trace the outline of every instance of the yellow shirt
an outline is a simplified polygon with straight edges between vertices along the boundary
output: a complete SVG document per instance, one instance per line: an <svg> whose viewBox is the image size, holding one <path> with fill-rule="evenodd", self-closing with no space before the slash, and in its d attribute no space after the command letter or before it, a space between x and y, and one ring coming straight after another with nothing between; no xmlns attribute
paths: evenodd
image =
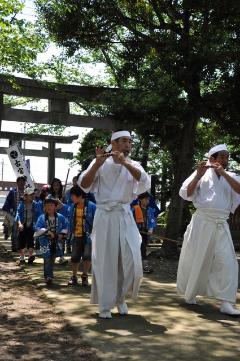
<svg viewBox="0 0 240 361"><path fill-rule="evenodd" d="M76 217L75 234L74 232L75 237L81 237L83 234L83 214L84 206L79 204L78 204L76 208Z"/></svg>

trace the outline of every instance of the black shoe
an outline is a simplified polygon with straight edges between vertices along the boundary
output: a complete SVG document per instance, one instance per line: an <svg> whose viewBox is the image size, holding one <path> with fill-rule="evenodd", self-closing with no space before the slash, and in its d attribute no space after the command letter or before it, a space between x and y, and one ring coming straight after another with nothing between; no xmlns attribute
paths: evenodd
<svg viewBox="0 0 240 361"><path fill-rule="evenodd" d="M32 264L33 263L35 259L35 255L31 255L28 259L28 264Z"/></svg>
<svg viewBox="0 0 240 361"><path fill-rule="evenodd" d="M78 281L76 276L72 276L68 282L69 287L70 286L74 286L78 284Z"/></svg>
<svg viewBox="0 0 240 361"><path fill-rule="evenodd" d="M82 286L86 287L89 286L88 279L88 275L84 274L81 275L82 282Z"/></svg>
<svg viewBox="0 0 240 361"><path fill-rule="evenodd" d="M63 257L64 258L60 257L58 262L60 265L64 265L68 264L68 260Z"/></svg>
<svg viewBox="0 0 240 361"><path fill-rule="evenodd" d="M25 260L26 259L18 259L20 260L16 263L19 265L24 265L26 263Z"/></svg>
<svg viewBox="0 0 240 361"><path fill-rule="evenodd" d="M45 280L47 286L48 284L48 286L52 285L53 280L52 279L51 277L47 277Z"/></svg>

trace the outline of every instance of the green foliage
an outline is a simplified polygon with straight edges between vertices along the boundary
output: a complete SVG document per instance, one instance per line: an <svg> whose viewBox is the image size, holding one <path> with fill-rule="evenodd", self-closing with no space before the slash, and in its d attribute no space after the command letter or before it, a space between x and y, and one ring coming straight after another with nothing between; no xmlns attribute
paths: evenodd
<svg viewBox="0 0 240 361"><path fill-rule="evenodd" d="M229 82L237 84L236 80L239 48L240 5L235 1L221 0L213 2L205 1L137 1L97 0L93 2L89 0L76 1L37 0L40 19L51 35L53 40L66 49L68 55L78 55L82 48L91 52L96 61L105 62L111 75L110 84L125 87L135 87L143 91L139 96L128 99L125 97L108 109L110 113L133 119L136 128L144 130L147 122L150 133L157 135L165 145L170 139L175 148L181 145L183 129L193 120L197 123L201 117L221 122L224 128L228 122L228 127L231 132L231 114L238 114L237 92L230 94ZM227 100L231 101L230 108L221 97L222 92ZM240 123L236 115L235 120Z"/></svg>
<svg viewBox="0 0 240 361"><path fill-rule="evenodd" d="M196 165L200 161L206 158L206 154L211 147L217 144L223 144L223 143L227 144L228 149L230 153L229 169L235 172L240 173L240 169L239 165L240 161L240 156L239 158L240 150L239 137L237 132L232 134L227 132L222 129L220 124L216 122L211 123L208 121L203 121L198 125L197 132L195 154L194 158Z"/></svg>
<svg viewBox="0 0 240 361"><path fill-rule="evenodd" d="M108 131L93 129L85 135L84 139L81 141L81 145L80 146L79 151L75 157L75 161L82 167L82 170L86 169L87 167L94 158L95 156L95 148L98 146L102 147L106 147L109 145L111 136L110 132Z"/></svg>
<svg viewBox="0 0 240 361"><path fill-rule="evenodd" d="M59 125L43 124L36 124L32 125L28 125L27 132L27 133L32 134L41 134L56 135L61 136L66 128L66 126Z"/></svg>
<svg viewBox="0 0 240 361"><path fill-rule="evenodd" d="M24 1L18 0L1 0L0 3L0 72L12 72L16 71L24 73L29 76L34 77L38 74L38 67L36 63L38 53L43 51L46 47L47 37L43 35L42 30L32 23L22 19L19 19L18 16L21 12L24 6Z"/></svg>
<svg viewBox="0 0 240 361"><path fill-rule="evenodd" d="M162 212L161 213L158 217L157 219L157 223L161 228L165 228L167 224L167 222L168 212L166 211Z"/></svg>

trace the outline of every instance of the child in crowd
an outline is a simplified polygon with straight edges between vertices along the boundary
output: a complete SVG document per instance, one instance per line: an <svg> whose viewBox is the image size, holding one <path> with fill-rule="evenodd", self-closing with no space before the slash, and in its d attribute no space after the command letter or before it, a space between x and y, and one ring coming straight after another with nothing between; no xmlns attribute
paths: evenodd
<svg viewBox="0 0 240 361"><path fill-rule="evenodd" d="M39 237L40 245L40 250L42 254L44 261L44 277L47 285L52 284L53 274L53 269L56 257L59 257L63 255L63 239L67 232L67 223L65 217L60 214L56 212L57 202L53 197L47 197L44 202L44 213L38 219L35 229L36 230L34 236Z"/></svg>
<svg viewBox="0 0 240 361"><path fill-rule="evenodd" d="M51 183L50 190L49 188L49 193L52 197L56 199L57 203L57 209L56 209L58 213L64 216L67 221L68 215L68 210L69 206L66 204L65 197L63 193L63 185L60 179L56 178L54 178ZM64 242L63 249L63 253L61 257L59 259L59 263L61 264L65 264L69 262L64 258L65 244L65 240Z"/></svg>
<svg viewBox="0 0 240 361"><path fill-rule="evenodd" d="M44 184L41 189L40 192L40 200L45 200L49 194L50 192L50 186L48 184Z"/></svg>
<svg viewBox="0 0 240 361"><path fill-rule="evenodd" d="M138 204L135 204L132 206L134 218L138 227L140 233L142 238L141 251L143 266L143 273L149 273L153 272L153 269L149 263L147 259L147 248L149 237L153 232L153 230L156 226L156 222L154 210L153 208L149 206L150 194L148 192L138 195Z"/></svg>
<svg viewBox="0 0 240 361"><path fill-rule="evenodd" d="M71 206L69 210L69 230L72 235L72 253L71 257L72 267L72 276L68 284L71 285L77 285L77 274L79 266L80 260L83 259L83 272L81 276L83 286L88 286L88 273L90 269L91 265L91 240L90 236L92 229L94 216L96 208L94 203L86 199L86 195L84 191L78 186L71 187L70 193L73 204Z"/></svg>
<svg viewBox="0 0 240 361"><path fill-rule="evenodd" d="M27 247L29 254L28 260L28 264L32 264L36 257L33 255L34 251L34 227L39 215L40 215L38 203L34 201L35 191L33 188L25 188L23 199L20 202L17 211L15 219L18 225L18 245L20 254L20 258L19 263L25 263L25 248Z"/></svg>
<svg viewBox="0 0 240 361"><path fill-rule="evenodd" d="M67 190L64 197L65 201L68 206L68 208L73 204L71 196L70 191L72 187L71 188ZM69 233L67 238L66 240L67 250L67 254L71 254L71 233ZM74 176L72 179L72 186L78 186L77 184L78 176Z"/></svg>
<svg viewBox="0 0 240 361"><path fill-rule="evenodd" d="M71 206L73 202L72 201L70 191L71 188L67 190L64 197L65 199L66 205L67 203L70 207ZM75 186L77 186L77 184L78 176L74 176L72 179L72 184L73 188Z"/></svg>
<svg viewBox="0 0 240 361"><path fill-rule="evenodd" d="M8 220L12 220L10 222L6 222L5 225L4 230L7 237L11 234L12 251L17 252L19 248L18 245L18 224L15 220L17 209L19 205L21 198L23 197L26 183L26 177L24 176L19 176L16 181L16 188L10 190L8 194L4 204L2 208L3 211L7 213L8 217ZM11 226L11 228L6 229L7 225ZM7 235L6 233L7 230Z"/></svg>
<svg viewBox="0 0 240 361"><path fill-rule="evenodd" d="M49 185L45 184L45 186L44 184L40 190L39 198L38 203L40 214L44 214L44 202L48 195L49 195L50 189ZM35 249L37 257L39 254L40 256L40 246L39 239L37 238L35 238Z"/></svg>
<svg viewBox="0 0 240 361"><path fill-rule="evenodd" d="M62 201L63 199L63 186L61 180L57 178L54 178L51 183L50 187L49 192L53 198L54 198L58 199Z"/></svg>

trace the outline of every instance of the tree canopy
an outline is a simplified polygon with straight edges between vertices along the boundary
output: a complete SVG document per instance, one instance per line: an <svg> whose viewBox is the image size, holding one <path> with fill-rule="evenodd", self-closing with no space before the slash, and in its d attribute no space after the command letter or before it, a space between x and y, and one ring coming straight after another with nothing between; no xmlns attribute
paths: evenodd
<svg viewBox="0 0 240 361"><path fill-rule="evenodd" d="M239 42L240 4L232 0L201 1L185 0L137 0L133 1L117 0L110 1L104 0L72 0L59 2L55 0L36 0L41 20L53 40L65 48L69 56L81 54L81 48L92 52L97 60L106 63L111 74L112 84L124 88L135 88L141 91L136 99L121 100L116 112L119 117L124 114L135 120L135 129L142 134L147 134L169 153L173 167L174 179L173 179L167 231L169 237L177 238L181 225L184 203L179 199L178 190L183 180L191 171L194 164L194 151L197 144L195 141L200 133L199 124L205 119L209 122L218 124L219 133L226 131L230 134L239 134L238 104L239 88ZM110 107L111 113L115 110Z"/></svg>
<svg viewBox="0 0 240 361"><path fill-rule="evenodd" d="M19 17L24 7L24 1L18 0L2 0L0 6L0 72L9 73L20 72L32 77L36 77L38 70L36 64L37 57L40 52L43 52L46 47L47 43L46 44L47 38L43 34L40 28L33 23Z"/></svg>
<svg viewBox="0 0 240 361"><path fill-rule="evenodd" d="M135 0L131 1L121 0L35 0L39 19L35 26L14 16L21 9L22 1L5 1L5 11L0 20L3 27L3 39L8 39L11 49L5 48L0 56L0 62L4 69L23 71L31 76L36 76L36 56L49 40L64 50L60 56L55 55L42 71L41 75L53 75L57 81L64 82L104 84L126 89L136 89L134 92L107 99L104 104L89 104L81 102L78 104L87 114L115 116L125 126L130 123L137 136L133 155L139 157L141 162L152 172L160 175L161 190L171 199L168 216L167 237L177 238L181 229L182 218L185 205L178 195L178 191L182 182L190 173L196 161L200 159L212 144L225 141L238 148L238 139L240 131L239 106L240 4L234 0ZM80 65L89 62L106 63L108 74L101 79L91 78L79 69ZM83 149L87 156L92 150L87 150L86 145L94 141L99 133L94 131L89 133L80 148L77 161L83 162ZM165 242L167 252L174 252L173 246ZM10 31L11 27L13 36L9 37ZM42 36L42 30L46 36Z"/></svg>

